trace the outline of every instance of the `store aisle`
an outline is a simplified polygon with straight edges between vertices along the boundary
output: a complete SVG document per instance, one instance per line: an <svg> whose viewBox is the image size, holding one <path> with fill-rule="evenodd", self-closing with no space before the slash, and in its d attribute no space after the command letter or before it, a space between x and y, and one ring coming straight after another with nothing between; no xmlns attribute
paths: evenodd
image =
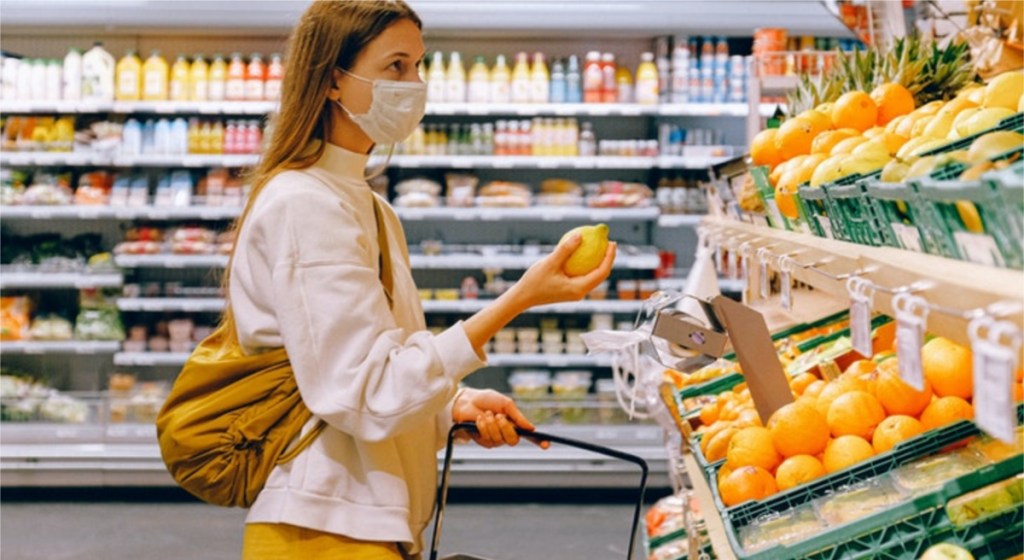
<svg viewBox="0 0 1024 560"><path fill-rule="evenodd" d="M4 560L138 560L238 560L245 511L191 503L6 503L0 508L0 533L3 539L2 556ZM494 506L475 504L450 505L446 518L442 550L468 552L498 560L557 559L624 559L632 510L630 505L551 505L521 504Z"/></svg>

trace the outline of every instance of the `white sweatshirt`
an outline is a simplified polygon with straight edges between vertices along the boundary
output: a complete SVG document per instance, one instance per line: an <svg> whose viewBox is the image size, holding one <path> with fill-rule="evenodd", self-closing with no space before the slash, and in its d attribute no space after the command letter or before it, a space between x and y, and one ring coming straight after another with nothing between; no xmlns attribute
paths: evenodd
<svg viewBox="0 0 1024 560"><path fill-rule="evenodd" d="M275 468L249 512L247 523L285 523L369 541L402 542L410 553L422 551L421 536L432 515L437 479L436 455L451 425L451 408L460 380L485 365L475 352L460 322L437 336L426 331L422 307L411 274L404 233L394 211L382 201L394 272L394 307L390 311L378 274L379 252L372 192L363 177L368 157L326 143L324 155L311 169L281 172L264 187L239 234L230 279L230 300L242 346L250 353L285 346L303 399L316 418L325 420L329 425L310 447L289 463Z"/></svg>

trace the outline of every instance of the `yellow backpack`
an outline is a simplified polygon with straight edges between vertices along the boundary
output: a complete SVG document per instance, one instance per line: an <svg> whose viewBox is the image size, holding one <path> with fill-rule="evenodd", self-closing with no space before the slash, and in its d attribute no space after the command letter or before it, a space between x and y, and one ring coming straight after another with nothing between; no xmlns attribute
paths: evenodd
<svg viewBox="0 0 1024 560"><path fill-rule="evenodd" d="M200 499L216 505L250 507L262 489L275 466L290 461L313 442L326 426L323 420L295 441L313 415L303 403L285 348L250 356L244 354L235 334L233 321L224 321L210 336L201 342L183 367L156 421L158 440L162 457L172 477L185 489ZM393 281L389 247L385 235L379 200L374 195L374 206L380 250L380 276L388 304L392 304Z"/></svg>

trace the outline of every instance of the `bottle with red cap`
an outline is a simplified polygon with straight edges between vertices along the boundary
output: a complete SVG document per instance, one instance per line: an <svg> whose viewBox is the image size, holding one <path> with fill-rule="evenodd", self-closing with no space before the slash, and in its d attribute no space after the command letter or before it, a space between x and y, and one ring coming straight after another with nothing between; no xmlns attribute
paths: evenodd
<svg viewBox="0 0 1024 560"><path fill-rule="evenodd" d="M601 54L596 51L590 51L586 55L583 73L583 101L586 103L596 103L601 102L604 79L601 64Z"/></svg>
<svg viewBox="0 0 1024 560"><path fill-rule="evenodd" d="M601 96L601 102L608 103L615 103L618 99L618 86L616 80L616 67L614 53L604 53L601 58L602 83Z"/></svg>
<svg viewBox="0 0 1024 560"><path fill-rule="evenodd" d="M266 67L259 53L253 53L246 68L246 76L245 80L246 88L246 92L245 99L251 101L260 101L264 100L264 88L266 77Z"/></svg>

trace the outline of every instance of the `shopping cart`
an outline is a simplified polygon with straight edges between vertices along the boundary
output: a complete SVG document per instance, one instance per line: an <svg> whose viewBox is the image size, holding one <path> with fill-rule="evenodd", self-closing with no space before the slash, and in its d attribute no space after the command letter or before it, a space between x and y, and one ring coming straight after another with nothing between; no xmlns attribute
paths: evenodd
<svg viewBox="0 0 1024 560"><path fill-rule="evenodd" d="M636 464L641 468L641 474L636 506L633 517L628 550L626 558L632 560L649 470L645 460L633 455L590 443L545 433L516 429L520 436L539 442L547 441L557 444L566 445ZM458 431L476 431L475 423L460 423L453 426L448 435L442 473L437 498L437 505L429 560L439 560L439 552L438 548L448 492L454 442ZM444 557L440 560L492 560L483 557L466 554L455 554Z"/></svg>

